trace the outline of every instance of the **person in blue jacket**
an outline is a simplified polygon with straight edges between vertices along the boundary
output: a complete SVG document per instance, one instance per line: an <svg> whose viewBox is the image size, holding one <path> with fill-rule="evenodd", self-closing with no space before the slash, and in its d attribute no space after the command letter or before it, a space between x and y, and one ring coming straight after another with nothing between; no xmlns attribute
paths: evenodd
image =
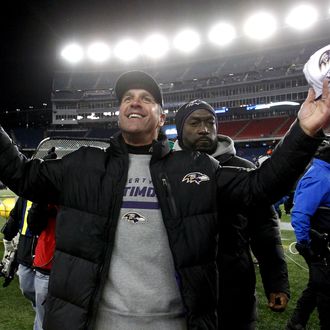
<svg viewBox="0 0 330 330"><path fill-rule="evenodd" d="M316 305L319 315L321 329L330 329L330 242L329 238L330 232L330 141L325 139L318 149L312 162L310 167L298 183L294 198L294 204L292 212L292 222L297 240L297 249L305 258L310 270L310 277L307 287L298 301L297 306L292 316L287 325L287 329L304 329L311 313Z"/></svg>

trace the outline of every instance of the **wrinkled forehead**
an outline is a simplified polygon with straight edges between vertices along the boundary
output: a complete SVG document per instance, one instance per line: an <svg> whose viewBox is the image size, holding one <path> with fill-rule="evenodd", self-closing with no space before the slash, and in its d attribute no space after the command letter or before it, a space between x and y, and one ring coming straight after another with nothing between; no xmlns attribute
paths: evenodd
<svg viewBox="0 0 330 330"><path fill-rule="evenodd" d="M123 99L126 96L135 96L139 97L144 96L148 96L154 99L153 95L148 91L144 89L128 89L123 95Z"/></svg>
<svg viewBox="0 0 330 330"><path fill-rule="evenodd" d="M205 109L198 109L193 112L187 117L186 121L195 120L214 120L215 118L213 114L209 111Z"/></svg>

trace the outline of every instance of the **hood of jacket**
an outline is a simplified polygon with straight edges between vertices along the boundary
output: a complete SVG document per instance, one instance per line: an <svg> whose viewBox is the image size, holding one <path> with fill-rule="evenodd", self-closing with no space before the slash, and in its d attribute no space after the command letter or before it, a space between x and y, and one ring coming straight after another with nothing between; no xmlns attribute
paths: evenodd
<svg viewBox="0 0 330 330"><path fill-rule="evenodd" d="M234 141L228 136L219 134L217 137L218 139L217 149L215 151L212 155L213 157L217 159L220 163L221 164L227 161L234 156L236 156L236 150L234 146ZM173 149L174 151L178 151L183 149L179 146L178 139L174 144Z"/></svg>

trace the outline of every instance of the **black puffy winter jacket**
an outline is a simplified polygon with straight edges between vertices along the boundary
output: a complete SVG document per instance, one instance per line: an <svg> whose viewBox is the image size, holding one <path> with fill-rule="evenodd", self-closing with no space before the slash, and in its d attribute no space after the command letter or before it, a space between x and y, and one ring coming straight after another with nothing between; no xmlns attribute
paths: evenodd
<svg viewBox="0 0 330 330"><path fill-rule="evenodd" d="M108 273L116 228L128 170L128 156L126 147L120 135L113 137L107 150L85 147L58 160L42 161L37 159L29 160L19 153L5 132L0 130L0 180L18 194L35 202L49 202L62 206L57 219L55 257L50 279L44 324L46 330L64 330L93 329L98 305L104 283ZM317 148L320 140L306 136L297 123L267 164L254 172L235 168L220 168L214 159L204 154L185 152L170 152L167 141L154 141L150 166L151 175L160 206L172 253L186 315L188 329L216 329L217 282L216 259L218 209L219 203L233 204L238 208L244 208L264 201L275 202L295 180L304 169Z"/></svg>
<svg viewBox="0 0 330 330"><path fill-rule="evenodd" d="M251 249L258 261L260 273L267 299L270 293L283 292L290 296L287 266L281 241L279 222L274 208L267 205L261 205L244 214L238 213L235 207L222 211L222 220L220 224L219 243L219 249L217 258L218 268L223 270L219 280L219 303L218 307L219 323L219 329L239 328L241 326L257 320L255 291L256 287L256 277L254 264L251 255ZM254 164L247 160L232 154L227 153L215 157L222 166L234 166L248 168L255 168ZM238 311L240 318L236 317Z"/></svg>

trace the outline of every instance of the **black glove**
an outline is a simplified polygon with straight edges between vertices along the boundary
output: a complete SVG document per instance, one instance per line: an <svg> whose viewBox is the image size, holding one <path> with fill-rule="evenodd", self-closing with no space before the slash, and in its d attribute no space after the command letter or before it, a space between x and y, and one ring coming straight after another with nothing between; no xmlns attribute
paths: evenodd
<svg viewBox="0 0 330 330"><path fill-rule="evenodd" d="M49 149L47 153L48 154L44 156L43 159L46 160L56 159L57 158L57 154L55 152L55 147L53 147Z"/></svg>

